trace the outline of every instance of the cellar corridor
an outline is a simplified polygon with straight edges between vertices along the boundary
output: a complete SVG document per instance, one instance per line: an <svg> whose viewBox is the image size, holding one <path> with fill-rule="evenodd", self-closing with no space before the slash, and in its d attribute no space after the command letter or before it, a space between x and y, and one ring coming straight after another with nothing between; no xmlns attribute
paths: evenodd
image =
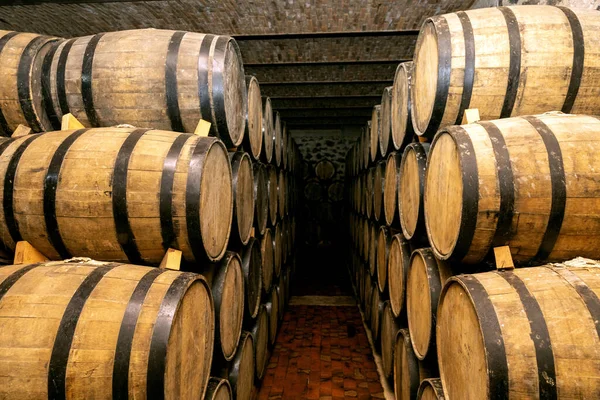
<svg viewBox="0 0 600 400"><path fill-rule="evenodd" d="M259 389L258 399L320 399L324 400L385 398L370 344L354 295L347 268L342 257L341 243L320 248L307 246L298 255L296 274L292 285L290 302L285 314L264 378Z"/></svg>

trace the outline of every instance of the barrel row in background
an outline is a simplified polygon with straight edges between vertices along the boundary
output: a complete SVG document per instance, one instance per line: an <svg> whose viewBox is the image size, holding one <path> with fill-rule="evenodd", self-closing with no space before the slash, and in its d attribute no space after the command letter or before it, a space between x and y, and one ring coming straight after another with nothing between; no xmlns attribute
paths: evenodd
<svg viewBox="0 0 600 400"><path fill-rule="evenodd" d="M404 63L398 66L393 87L384 89L382 101L354 147L348 153L345 197L349 206L348 223L351 247L349 265L359 303L382 362L384 375L394 386L396 398L520 398L524 393L532 397L594 397L599 385L586 377L599 376L598 357L600 334L593 323L598 317L598 263L583 257L600 258L596 243L597 219L596 141L600 134L600 121L594 116L566 114L571 112L596 115L600 112L594 55L600 51L594 39L600 22L600 13L552 6L523 6L473 10L433 17L425 21L417 41L414 64ZM496 265L493 248L509 246L516 269ZM460 126L468 109L478 109L481 121ZM572 335L572 321L582 320L582 328ZM564 354L567 349L577 349L574 359Z"/></svg>
<svg viewBox="0 0 600 400"><path fill-rule="evenodd" d="M11 265L0 268L0 302L9 313L2 347L26 351L31 348L48 350L34 369L22 352L14 352L14 372L2 386L7 397L89 397L92 392L120 398L161 392L166 398L228 397L250 398L262 378L288 299L294 264L298 178L302 160L299 150L268 99L261 99L256 79L249 78L246 92L242 63L234 41L226 37L159 30L135 30L67 40L6 31L0 39L0 65L13 67L2 83L6 99L0 110L0 122L6 136L22 123L36 132L63 128L62 117L72 113L84 125L79 129L7 138L0 143L1 183L3 187L0 238L8 260L19 243L28 242L43 259L61 260L28 265ZM172 249L181 250L181 272L145 266L159 266ZM194 131L200 117L212 123L209 137L171 131ZM208 65L223 65L225 56L230 62L208 79ZM258 89L258 115L245 111L256 95ZM272 150L268 153L257 151L250 136ZM100 380L89 376L88 368L105 371ZM86 128L127 123L136 127ZM193 377L193 385L180 385L181 377ZM182 73L183 69L195 71L192 78ZM125 60L135 58L136 71ZM33 372L37 382L29 388Z"/></svg>

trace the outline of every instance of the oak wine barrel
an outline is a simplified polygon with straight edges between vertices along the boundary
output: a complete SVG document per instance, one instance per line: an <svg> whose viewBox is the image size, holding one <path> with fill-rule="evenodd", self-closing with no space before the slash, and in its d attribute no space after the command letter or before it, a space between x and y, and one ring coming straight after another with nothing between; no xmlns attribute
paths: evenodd
<svg viewBox="0 0 600 400"><path fill-rule="evenodd" d="M400 63L397 68L395 73L392 94L392 104L391 123L392 137L394 148L398 151L403 151L404 147L412 141L415 133L413 128L413 124L411 116L412 103L411 94L411 86L413 66L413 62L408 62Z"/></svg>
<svg viewBox="0 0 600 400"><path fill-rule="evenodd" d="M366 323L370 326L371 317L372 299L372 294L374 287L371 276L366 268L362 267L362 269L364 276L364 293L363 304Z"/></svg>
<svg viewBox="0 0 600 400"><path fill-rule="evenodd" d="M365 185L363 190L363 194L365 198L365 214L370 220L373 213L374 203L374 196L375 174L375 167L372 167L367 170L365 177L366 178Z"/></svg>
<svg viewBox="0 0 600 400"><path fill-rule="evenodd" d="M445 285L441 295L437 316L437 350L444 393L447 398L481 399L504 398L595 398L600 391L600 381L594 378L600 376L600 339L598 323L598 284L600 277L600 263L579 258L567 263L451 277Z"/></svg>
<svg viewBox="0 0 600 400"><path fill-rule="evenodd" d="M343 201L344 199L344 194L345 188L344 183L340 181L336 181L329 185L328 189L327 190L329 202L338 203Z"/></svg>
<svg viewBox="0 0 600 400"><path fill-rule="evenodd" d="M370 228L369 237L368 255L369 265L369 270L371 275L376 279L374 283L377 284L377 276L376 278L377 270L377 255L379 235L379 228L377 224L373 222L369 222L369 230Z"/></svg>
<svg viewBox="0 0 600 400"><path fill-rule="evenodd" d="M240 242L244 245L248 243L251 235L254 219L255 206L254 201L254 185L253 168L251 160L247 152L233 152L229 154L232 173L233 203L233 209L231 233L233 242Z"/></svg>
<svg viewBox="0 0 600 400"><path fill-rule="evenodd" d="M424 202L427 233L434 252L439 259L452 259L467 264L480 263L493 247L509 245L515 262L560 261L578 256L593 258L600 258L600 182L594 178L594 171L600 168L600 160L595 156L600 149L600 120L594 117L549 113L541 115L520 117L452 127L440 131L431 147L426 174Z"/></svg>
<svg viewBox="0 0 600 400"><path fill-rule="evenodd" d="M409 242L404 237L401 233L392 236L389 247L388 266L387 278L388 276L388 289L391 307L393 312L396 317L400 317L406 310L405 306L406 288L407 281L410 264L411 251Z"/></svg>
<svg viewBox="0 0 600 400"><path fill-rule="evenodd" d="M377 278L377 285L380 292L385 293L388 288L388 264L392 239L392 234L388 228L382 225L377 232L378 237L377 242L376 258Z"/></svg>
<svg viewBox="0 0 600 400"><path fill-rule="evenodd" d="M67 113L71 113L86 127L112 126L122 124L181 132L194 132L200 119L210 122L210 135L220 138L228 148L239 146L243 141L247 108L247 97L243 64L239 48L232 37L181 31L150 29L141 29L104 33L71 39L60 43L43 73L49 76L49 95L45 97L51 117L57 122ZM60 125L54 125L54 129L59 129Z"/></svg>
<svg viewBox="0 0 600 400"><path fill-rule="evenodd" d="M277 296L279 297L279 305L277 317L278 319L278 323L281 324L284 315L286 303L286 288L284 284L283 277L283 273L276 286L272 289L277 292Z"/></svg>
<svg viewBox="0 0 600 400"><path fill-rule="evenodd" d="M264 377L269 359L269 353L268 349L269 341L269 317L265 305L261 305L258 314L250 331L253 337L255 368L255 378L260 381Z"/></svg>
<svg viewBox="0 0 600 400"><path fill-rule="evenodd" d="M429 378L422 381L419 387L417 395L417 400L443 400L445 399L443 391L443 387L440 378Z"/></svg>
<svg viewBox="0 0 600 400"><path fill-rule="evenodd" d="M373 289L371 295L371 312L370 310L371 323L370 325L373 341L375 344L376 348L379 348L381 328L381 323L384 303L378 290L377 291L376 283L373 283Z"/></svg>
<svg viewBox="0 0 600 400"><path fill-rule="evenodd" d="M329 181L335 176L336 170L335 166L330 160L324 159L316 163L315 168L315 174L318 179L322 181Z"/></svg>
<svg viewBox="0 0 600 400"><path fill-rule="evenodd" d="M273 158L274 148L274 127L273 112L271 104L271 101L269 97L263 97L262 105L263 109L262 129L263 135L263 146L261 156L263 161L270 164Z"/></svg>
<svg viewBox="0 0 600 400"><path fill-rule="evenodd" d="M289 166L290 162L289 159L291 152L291 146L290 141L291 137L288 133L287 123L284 120L282 123L282 161L281 166L285 171L289 171Z"/></svg>
<svg viewBox="0 0 600 400"><path fill-rule="evenodd" d="M394 354L394 386L395 398L399 400L411 400L416 399L420 383L424 379L436 376L435 367L418 360L415 355L412 348L410 335L407 329L399 329L396 339ZM460 400L467 397L459 396Z"/></svg>
<svg viewBox="0 0 600 400"><path fill-rule="evenodd" d="M448 263L436 259L430 248L416 249L412 254L409 265L406 287L406 305L408 324L414 352L418 359L422 360L428 357L435 357L435 324L440 294L445 282L453 275L453 271Z"/></svg>
<svg viewBox="0 0 600 400"><path fill-rule="evenodd" d="M391 124L393 112L392 109L392 100L393 86L384 88L381 100L380 119L379 140L379 148L380 156L383 158L387 157L389 150L387 149L393 149L393 146L391 130Z"/></svg>
<svg viewBox="0 0 600 400"><path fill-rule="evenodd" d="M374 162L377 160L379 152L379 139L381 127L381 105L374 105L372 112L372 116L369 135L369 158L370 162Z"/></svg>
<svg viewBox="0 0 600 400"><path fill-rule="evenodd" d="M404 236L408 239L420 239L425 236L424 206L423 202L425 177L427 161L430 145L426 143L418 143L410 143L405 149L403 153L399 169L399 181L397 194L398 198L398 206L400 223Z"/></svg>
<svg viewBox="0 0 600 400"><path fill-rule="evenodd" d="M274 257L273 255L274 277L279 279L281 272L283 260L283 249L282 238L281 223L277 223L272 229L273 243Z"/></svg>
<svg viewBox="0 0 600 400"><path fill-rule="evenodd" d="M316 178L312 178L305 182L304 191L304 197L309 201L315 202L319 202L323 200L323 187L320 181Z"/></svg>
<svg viewBox="0 0 600 400"><path fill-rule="evenodd" d="M202 273L210 285L214 302L215 324L215 356L217 360L221 358L227 361L231 360L235 354L239 342L244 314L244 274L240 257L237 253L228 251L220 262L207 265Z"/></svg>
<svg viewBox="0 0 600 400"><path fill-rule="evenodd" d="M272 286L274 271L274 253L272 232L270 228L266 228L264 235L259 238L260 242L261 255L262 263L261 273L262 277L262 284L263 290L265 294L269 294L271 290Z"/></svg>
<svg viewBox="0 0 600 400"><path fill-rule="evenodd" d="M2 334L0 338L4 367L0 379L3 397L16 399L47 398L81 399L86 398L146 398L152 395L167 399L197 399L203 397L209 378L213 350L214 328L213 304L209 287L201 275L170 270L115 263L100 262L89 259L73 259L66 261L0 266L0 308L2 312ZM194 378L181 385L182 376Z"/></svg>
<svg viewBox="0 0 600 400"><path fill-rule="evenodd" d="M362 254L364 263L369 261L370 240L371 228L371 224L369 220L363 217L362 222ZM371 275L375 272L374 271L370 271Z"/></svg>
<svg viewBox="0 0 600 400"><path fill-rule="evenodd" d="M158 265L169 248L181 249L185 261L199 263L207 259L217 261L224 255L230 234L232 218L232 187L231 168L225 147L219 140L195 135L143 129L115 128L98 128L63 131L19 137L4 143L0 150L0 183L3 187L2 208L0 212L0 240L12 250L17 242L24 239L50 259L67 259L73 256L87 256L108 261L128 261L140 264Z"/></svg>
<svg viewBox="0 0 600 400"><path fill-rule="evenodd" d="M413 125L417 134L432 138L440 128L461 123L465 109L477 108L482 121L558 110L569 113L596 114L600 113L600 100L596 92L600 71L596 57L600 52L600 43L594 40L600 29L600 16L596 10L576 10L565 7L543 6L518 6L476 9L431 17L424 22L417 40L412 79L412 113Z"/></svg>
<svg viewBox="0 0 600 400"><path fill-rule="evenodd" d="M384 375L387 379L392 378L394 366L394 353L396 346L396 339L400 326L400 325L393 315L389 301L385 301L383 307L381 319L381 351L382 367Z"/></svg>
<svg viewBox="0 0 600 400"><path fill-rule="evenodd" d="M254 226L259 234L263 235L267 227L269 215L269 209L268 186L266 169L264 165L259 163L254 163L253 166L254 194L254 204L255 208L254 213Z"/></svg>
<svg viewBox="0 0 600 400"><path fill-rule="evenodd" d="M269 219L271 226L275 225L277 221L278 211L278 179L277 168L272 165L268 165L267 168L268 185L269 209Z"/></svg>
<svg viewBox="0 0 600 400"><path fill-rule="evenodd" d="M279 322L278 320L279 308L280 307L278 295L275 284L268 296L268 301L265 305L269 318L269 342L270 346L274 346L276 339L278 330Z"/></svg>
<svg viewBox="0 0 600 400"><path fill-rule="evenodd" d="M392 226L397 225L398 217L398 211L397 202L400 173L401 154L397 152L391 152L386 161L386 166L384 178L383 203L385 222L388 226Z"/></svg>
<svg viewBox="0 0 600 400"><path fill-rule="evenodd" d="M246 76L247 100L247 110L245 134L243 143L246 151L251 155L254 160L259 160L262 151L263 143L263 133L262 129L263 123L263 113L260 86L255 76Z"/></svg>
<svg viewBox="0 0 600 400"><path fill-rule="evenodd" d="M278 214L280 218L283 218L287 213L286 207L287 189L287 185L286 180L285 173L281 168L278 172L277 194L278 206Z"/></svg>
<svg viewBox="0 0 600 400"><path fill-rule="evenodd" d="M241 256L241 265L244 278L245 300L245 318L253 319L257 317L259 310L263 284L262 277L262 259L260 241L252 236L243 250Z"/></svg>
<svg viewBox="0 0 600 400"><path fill-rule="evenodd" d="M232 400L232 391L231 386L228 380L220 378L215 377L211 377L208 383L207 389L204 398L206 400Z"/></svg>
<svg viewBox="0 0 600 400"><path fill-rule="evenodd" d="M363 137L362 146L363 144L362 154L363 158L362 159L362 170L365 170L369 165L371 158L371 134L373 122L369 120L363 130L363 134L362 139Z"/></svg>
<svg viewBox="0 0 600 400"><path fill-rule="evenodd" d="M46 89L43 68L46 64L45 60L63 40L31 33L23 33L0 30L0 72L2 76L0 83L0 97L2 101L0 109L0 136L11 136L18 125L22 124L31 128L33 132L38 132L52 130L52 123L46 112L43 94Z"/></svg>
<svg viewBox="0 0 600 400"><path fill-rule="evenodd" d="M384 192L386 169L386 160L382 160L376 163L374 168L373 197L373 216L376 221L380 221L383 214L383 204Z"/></svg>
<svg viewBox="0 0 600 400"><path fill-rule="evenodd" d="M283 148L282 150L283 145L282 140L282 123L279 111L275 111L274 114L274 155L275 163L274 163L277 167L281 167L282 163L282 156Z"/></svg>
<svg viewBox="0 0 600 400"><path fill-rule="evenodd" d="M232 388L233 398L241 400L251 400L254 388L255 367L253 338L250 332L244 331L241 335L240 344L231 365L229 369L228 378Z"/></svg>

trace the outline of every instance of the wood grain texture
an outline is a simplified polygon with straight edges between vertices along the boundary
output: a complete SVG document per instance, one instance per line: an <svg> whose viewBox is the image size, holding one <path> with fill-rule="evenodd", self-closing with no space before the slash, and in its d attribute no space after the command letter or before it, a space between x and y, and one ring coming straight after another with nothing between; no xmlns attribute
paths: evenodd
<svg viewBox="0 0 600 400"><path fill-rule="evenodd" d="M461 122L465 109L478 108L482 120L486 120L553 111L560 111L595 115L600 109L600 101L594 89L600 80L597 64L597 56L600 52L600 44L595 38L600 27L600 17L595 10L574 10L551 6L516 6L472 10L427 18L422 28L416 45L412 89L413 109L413 125L417 134L432 138L438 129Z"/></svg>
<svg viewBox="0 0 600 400"><path fill-rule="evenodd" d="M0 183L4 188L2 199L4 206L0 214L0 238L7 247L14 248L16 240L26 240L52 260L72 256L88 256L108 261L126 261L130 258L138 258L140 263L159 265L167 248L182 250L185 261L218 260L223 256L229 238L232 213L231 167L223 144L214 138L200 138L194 135L152 130L144 131L127 128L99 128L79 131L63 131L19 138L11 142L0 157Z"/></svg>
<svg viewBox="0 0 600 400"><path fill-rule="evenodd" d="M68 399L87 398L140 397L145 398L151 393L169 399L196 399L206 391L212 357L214 326L212 298L206 282L201 275L124 264L104 263L86 259L74 259L67 262L50 262L31 265L7 266L0 268L0 286L12 281L0 300L3 324L0 345L2 351L0 396L7 398L23 399L55 397L61 392ZM14 275L24 271L20 277L16 279Z"/></svg>

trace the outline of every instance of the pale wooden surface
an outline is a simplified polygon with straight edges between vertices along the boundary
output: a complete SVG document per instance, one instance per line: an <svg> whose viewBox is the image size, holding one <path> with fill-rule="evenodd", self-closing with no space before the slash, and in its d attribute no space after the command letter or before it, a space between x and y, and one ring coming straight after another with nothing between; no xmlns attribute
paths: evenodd
<svg viewBox="0 0 600 400"><path fill-rule="evenodd" d="M0 395L7 398L26 399L48 397L48 374L49 362L61 319L69 302L86 277L104 263L89 260L81 263L48 262L29 271L14 284L1 300L2 334L0 338L4 366L8 366L0 376ZM182 297L178 298L167 345L166 360L148 360L155 321L166 293L173 282L181 273L167 270L155 279L142 303L133 338L129 368L129 396L146 398L147 364L165 362L165 379L164 396L168 399L197 399L205 390L211 365L213 340L213 308L210 292L203 278L199 275L188 283ZM66 371L66 398L111 398L115 348L124 317L130 298L140 279L151 270L147 267L124 264L113 268L101 279L85 302L76 326ZM0 267L0 283L14 272L27 265Z"/></svg>
<svg viewBox="0 0 600 400"><path fill-rule="evenodd" d="M29 242L25 241L20 241L16 243L15 251L14 260L13 264L30 264L39 262L48 261L48 258L32 246Z"/></svg>
<svg viewBox="0 0 600 400"><path fill-rule="evenodd" d="M521 64L515 103L510 115L514 116L561 110L563 106L571 78L573 59L573 41L570 24L564 12L553 6L528 6L510 7L520 27L520 46ZM449 61L450 87L443 112L440 128L454 124L457 118L464 88L465 48L463 26L457 14L447 14L428 19L421 30L415 50L415 81L413 85L413 120L416 132L424 132L432 116L438 73L438 36L443 34L440 30L441 20L446 20L452 56ZM475 70L473 87L469 108L478 108L482 120L499 119L506 94L510 59L510 50L507 24L503 14L497 7L465 11L472 26L474 38ZM596 114L600 111L600 99L594 90L600 77L597 66L600 43L594 39L600 27L600 20L596 10L573 9L583 30L585 59L579 90L571 113Z"/></svg>
<svg viewBox="0 0 600 400"><path fill-rule="evenodd" d="M248 82L247 87L247 100L248 106L246 138L249 143L250 150L248 150L254 159L259 159L262 151L263 143L263 128L262 130L263 118L262 101L261 97L260 86L257 80L253 75Z"/></svg>
<svg viewBox="0 0 600 400"><path fill-rule="evenodd" d="M542 267L516 269L512 272L488 272L470 276L485 288L495 314L489 318L497 318L502 336L508 364L508 392L510 396L538 398L538 368L536 360L536 347L531 336L531 325L519 295L502 274L514 274L522 281L534 301L538 304L549 333L556 372L556 387L561 398L595 398L599 390L599 380L591 378L600 375L600 342L593 317L575 288L582 284L597 295L600 291L598 262L590 260L582 265L554 264ZM482 325L482 316L464 284L452 278L443 292L438 314L437 339L440 370L445 392L447 398L479 399L494 395L494 388L488 388L488 375L495 372L486 365L486 351L482 336L489 327Z"/></svg>
<svg viewBox="0 0 600 400"><path fill-rule="evenodd" d="M373 162L377 159L379 151L379 140L381 125L381 105L377 105L373 107L371 123L369 135L369 141L370 161Z"/></svg>
<svg viewBox="0 0 600 400"><path fill-rule="evenodd" d="M392 152L388 155L386 166L384 181L383 204L385 220L388 226L394 225L398 217L397 204L399 181L401 177L399 168L402 155L401 153Z"/></svg>
<svg viewBox="0 0 600 400"><path fill-rule="evenodd" d="M400 145L406 141L405 137L407 133L407 129L412 128L412 122L410 127L409 125L411 109L409 107L409 102L411 79L411 75L413 67L413 62L408 62L400 63L397 68L395 74L392 92L391 115L391 131L394 146L396 150L402 150Z"/></svg>
<svg viewBox="0 0 600 400"><path fill-rule="evenodd" d="M74 256L87 256L108 261L128 261L117 239L113 212L112 183L115 160L123 143L134 129L127 128L96 128L83 134L71 146L62 164L56 195L56 215L60 233L67 249ZM178 159L173 187L173 220L175 227L177 249L182 251L185 260L194 260L187 233L186 218L186 187L191 154L196 143L205 143L208 149L202 158L203 167L200 179L200 230L207 256L215 260L221 258L225 252L230 232L232 205L231 170L225 147L213 138L198 138L191 135L183 147ZM137 143L129 160L127 182L127 208L130 226L142 259L147 263L158 265L164 256L161 233L160 213L158 197L165 157L178 135L168 131L148 131ZM58 147L73 131L61 131L41 135L28 146L20 159L14 182L14 213L22 238L52 259L61 258L48 239L43 211L44 180L52 157ZM11 157L19 146L28 137L22 137L11 143L0 159L0 184L4 184L4 179ZM9 234L4 213L0 210L0 239L11 249L15 244Z"/></svg>
<svg viewBox="0 0 600 400"><path fill-rule="evenodd" d="M388 264L388 290L391 307L395 316L399 316L405 307L406 280L409 267L410 249L408 242L401 233L392 236L389 249Z"/></svg>

